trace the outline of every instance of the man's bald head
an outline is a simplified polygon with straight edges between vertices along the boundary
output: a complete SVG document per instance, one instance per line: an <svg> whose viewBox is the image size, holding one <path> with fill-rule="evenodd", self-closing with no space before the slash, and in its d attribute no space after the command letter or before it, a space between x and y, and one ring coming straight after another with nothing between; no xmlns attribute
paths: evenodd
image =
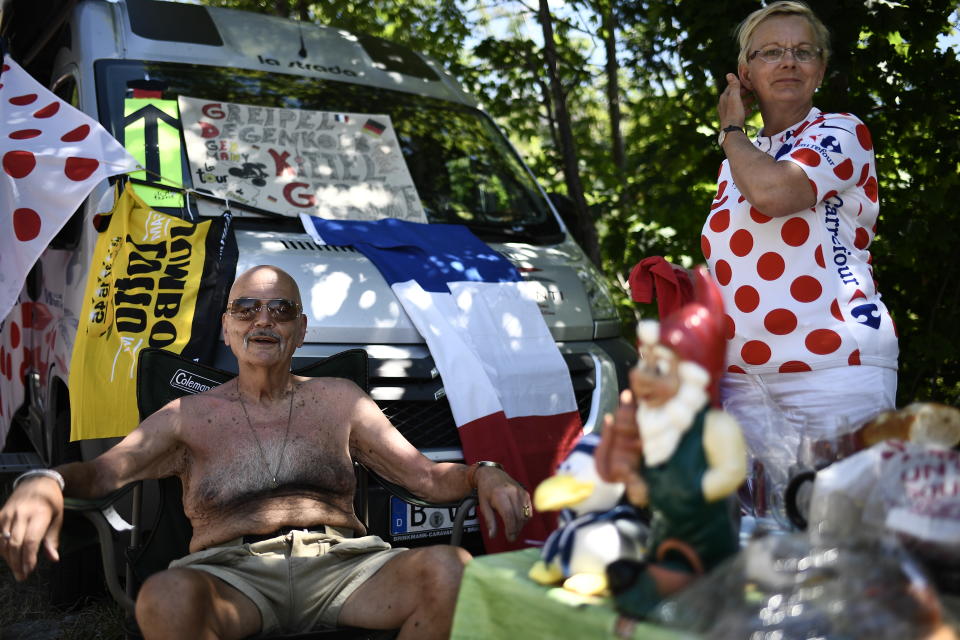
<svg viewBox="0 0 960 640"><path fill-rule="evenodd" d="M247 270L236 277L229 293L229 301L239 297L250 297L262 299L271 298L286 298L302 304L299 289L295 280L286 272L272 265L258 265Z"/></svg>

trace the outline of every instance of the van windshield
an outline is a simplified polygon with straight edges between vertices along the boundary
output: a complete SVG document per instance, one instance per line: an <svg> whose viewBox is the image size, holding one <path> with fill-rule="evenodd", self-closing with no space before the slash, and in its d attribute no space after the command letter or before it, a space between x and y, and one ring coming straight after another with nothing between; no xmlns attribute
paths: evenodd
<svg viewBox="0 0 960 640"><path fill-rule="evenodd" d="M180 96L265 107L389 115L428 222L464 224L486 240L552 243L562 238L560 228L532 177L492 121L479 110L441 100L366 85L260 71L186 64L101 60L96 65L100 113L105 124L118 139L124 140L124 99L132 96L134 89L145 89L172 101ZM182 185L190 187L203 187L194 183L184 151L182 159Z"/></svg>

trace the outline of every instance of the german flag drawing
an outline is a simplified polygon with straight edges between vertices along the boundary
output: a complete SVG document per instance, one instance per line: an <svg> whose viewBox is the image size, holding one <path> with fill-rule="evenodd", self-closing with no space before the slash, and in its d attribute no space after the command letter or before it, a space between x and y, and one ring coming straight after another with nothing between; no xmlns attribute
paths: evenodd
<svg viewBox="0 0 960 640"><path fill-rule="evenodd" d="M368 119L363 126L363 132L376 137L380 137L387 126L373 119Z"/></svg>

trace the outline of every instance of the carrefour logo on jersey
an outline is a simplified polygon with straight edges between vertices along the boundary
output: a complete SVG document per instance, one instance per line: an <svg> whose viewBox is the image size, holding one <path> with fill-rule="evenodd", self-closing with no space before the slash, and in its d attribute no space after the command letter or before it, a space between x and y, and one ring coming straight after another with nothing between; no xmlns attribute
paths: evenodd
<svg viewBox="0 0 960 640"><path fill-rule="evenodd" d="M838 194L823 200L824 208L824 221L826 229L832 234L832 255L830 259L836 267L836 272L844 284L860 285L848 264L848 257L852 255L850 250L845 247L839 237L840 220L838 211L843 206L843 201Z"/></svg>

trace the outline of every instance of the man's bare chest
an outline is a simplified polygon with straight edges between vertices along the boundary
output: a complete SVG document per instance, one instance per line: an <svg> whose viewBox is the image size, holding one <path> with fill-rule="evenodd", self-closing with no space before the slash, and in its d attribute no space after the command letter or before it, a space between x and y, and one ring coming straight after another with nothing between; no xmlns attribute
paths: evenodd
<svg viewBox="0 0 960 640"><path fill-rule="evenodd" d="M218 416L206 418L188 438L188 456L181 476L184 481L185 499L198 507L225 507L240 500L276 492L280 488L327 499L353 494L354 476L350 455L348 429L323 416L300 416L292 420L288 429L283 419L274 424L247 423L242 414L225 411Z"/></svg>

